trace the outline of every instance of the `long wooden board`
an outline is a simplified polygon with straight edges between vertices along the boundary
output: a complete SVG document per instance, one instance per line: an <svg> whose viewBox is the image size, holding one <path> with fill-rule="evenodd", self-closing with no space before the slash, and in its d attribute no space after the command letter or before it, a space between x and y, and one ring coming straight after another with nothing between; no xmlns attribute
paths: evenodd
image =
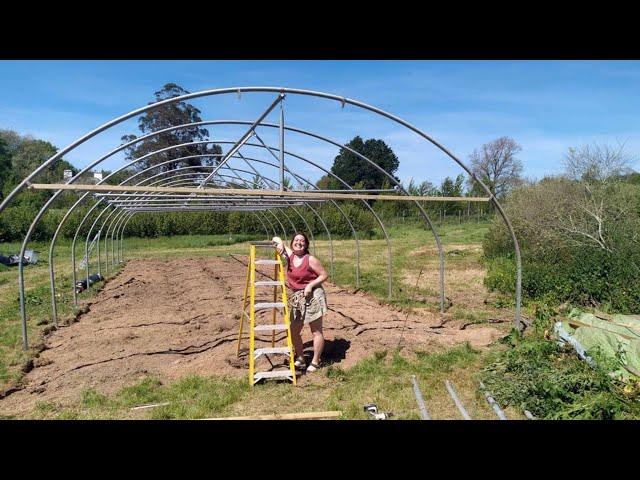
<svg viewBox="0 0 640 480"><path fill-rule="evenodd" d="M315 193L311 190L304 192L297 192L260 189L207 188L171 187L100 185L78 184L28 184L28 189L39 190L65 190L99 192L120 192L157 193L179 193L207 195L215 194L229 195L230 199L235 195L263 197L275 197L305 199L364 200L402 201L475 202L488 202L490 197L444 197L422 196L392 195L386 195L335 193Z"/></svg>
<svg viewBox="0 0 640 480"><path fill-rule="evenodd" d="M314 412L292 413L265 415L242 416L236 417L205 418L200 420L291 420L312 419L335 418L339 417L343 414L341 411L326 411L322 412Z"/></svg>

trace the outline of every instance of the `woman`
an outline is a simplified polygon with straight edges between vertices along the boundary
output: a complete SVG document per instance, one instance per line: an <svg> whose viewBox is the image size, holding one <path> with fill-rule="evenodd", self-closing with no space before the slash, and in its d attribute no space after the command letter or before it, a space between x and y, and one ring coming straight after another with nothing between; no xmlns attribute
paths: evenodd
<svg viewBox="0 0 640 480"><path fill-rule="evenodd" d="M279 254L287 260L286 274L287 280L287 285L291 291L289 301L292 339L295 351L295 367L303 369L305 365L301 332L304 325L309 324L312 333L314 350L312 361L306 369L307 372L314 372L319 368L324 345L324 339L322 329L322 317L327 313L327 306L325 292L321 285L329 276L318 259L308 253L309 240L304 233L295 233L289 249L278 236L272 239Z"/></svg>

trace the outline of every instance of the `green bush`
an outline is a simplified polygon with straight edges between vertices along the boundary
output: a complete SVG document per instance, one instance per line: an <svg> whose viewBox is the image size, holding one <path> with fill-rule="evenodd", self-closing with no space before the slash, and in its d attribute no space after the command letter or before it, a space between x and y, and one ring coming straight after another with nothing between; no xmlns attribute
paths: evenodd
<svg viewBox="0 0 640 480"><path fill-rule="evenodd" d="M640 227L640 189L627 183L615 182L599 185L589 185L564 179L545 179L538 183L513 191L504 204L505 210L514 228L520 247L522 259L522 288L524 297L560 303L567 301L587 306L598 306L606 310L623 313L635 313L640 311L640 246L637 239L637 232ZM485 282L488 288L513 294L515 285L515 264L512 241L502 221L498 218L492 225L483 242L484 252L488 273Z"/></svg>
<svg viewBox="0 0 640 480"><path fill-rule="evenodd" d="M507 338L512 347L498 354L485 368L483 374L483 381L498 403L504 406L511 406L521 410L528 410L535 416L542 419L613 419L640 418L639 390L630 386L626 387L610 377L608 372L616 367L600 360L593 367L578 357L571 346L559 346L555 341L544 338L543 328L538 328L532 337L522 338L514 334ZM544 322L547 329L551 328L550 322Z"/></svg>

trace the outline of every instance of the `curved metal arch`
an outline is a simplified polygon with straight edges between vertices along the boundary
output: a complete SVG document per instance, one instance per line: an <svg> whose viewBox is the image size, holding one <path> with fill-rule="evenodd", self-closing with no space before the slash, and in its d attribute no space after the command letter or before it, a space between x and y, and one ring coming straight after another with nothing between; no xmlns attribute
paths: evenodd
<svg viewBox="0 0 640 480"><path fill-rule="evenodd" d="M319 213L305 202L307 206L318 218L324 227L328 237L330 246L330 267L332 278L334 275L334 251L332 238L329 229ZM191 169L212 168L217 168L214 166L188 166L180 168L164 171L147 178L150 179L163 175L171 175L171 178L187 176L189 174L176 174L175 172ZM359 245L356 233L354 228L348 217L337 204L333 199L331 202L345 218L351 229L357 244L356 259L357 257L356 278L357 284L359 284ZM275 181L254 170L255 174L261 179L271 183L273 185L279 185ZM223 169L234 172L252 173L242 169L235 169L226 165L218 170ZM162 165L184 159L180 158L158 164L145 170L145 172ZM245 156L241 157L246 160L258 161L277 168L279 166ZM236 174L236 178L246 185L250 183L249 180L242 178ZM280 212L289 220L295 233L296 228L284 211ZM306 221L300 214L298 214L306 225L313 237L313 233ZM288 169L284 169L294 176L299 183L298 175ZM232 178L221 174L217 170L216 174L220 177ZM210 155L194 155L193 157L209 157ZM310 182L305 180L310 185L314 185ZM159 182L153 182L152 186ZM226 142L216 142L220 144ZM199 174L204 172L195 172Z"/></svg>
<svg viewBox="0 0 640 480"><path fill-rule="evenodd" d="M355 237L358 250L356 253L357 258L356 275L357 285L359 282L359 246L356 233L349 219L336 202L332 200L332 204L334 204L345 218L351 229ZM180 176L175 174L176 171L187 169L214 168L214 167L192 166L165 171L151 177L150 178L156 177L162 175L169 174L173 177ZM333 244L329 233L325 223L321 220L329 238L331 249L330 253L331 263L331 271L334 272L333 261ZM155 165L135 175L136 176L159 166L178 161L178 158ZM180 159L202 157L221 156L220 154L204 154L200 155L195 155L188 157L183 157ZM253 169L254 172L259 178L271 181L274 186L278 184L274 181L269 179L262 174ZM244 170L230 168L227 164L223 168L231 170L232 172L241 171L245 173L251 173ZM313 233L303 216L301 217L313 238ZM243 182L248 183L249 181L240 177L236 173L237 178ZM298 176L287 168L284 169L297 178ZM254 160L247 157L241 156L242 160ZM228 158L238 158L233 155ZM308 185L313 185L311 182L307 181ZM320 214L314 211L317 217ZM227 143L225 142L215 142L218 143ZM313 241L315 246L315 237ZM272 165L271 164L264 162L268 165ZM274 164L273 166L277 168Z"/></svg>
<svg viewBox="0 0 640 480"><path fill-rule="evenodd" d="M124 227L125 220L123 216L119 217L117 216L112 220L113 230L111 224L107 230L107 237L109 232L109 231L113 231L111 236L112 240L112 252L113 250L114 237L120 237L120 242L119 254L118 258L121 259L122 243L122 234ZM161 179L157 181L153 182L153 184L157 184L169 180L165 185L169 183L177 183L174 181L172 181L172 177L169 178ZM255 215L259 220L262 224L268 236L269 234L265 224L259 216L254 212L248 212ZM150 180L154 177L148 177L140 181L139 184ZM278 222L283 229L284 226L277 217L274 217ZM190 179L188 180L182 180L190 183L196 179ZM181 159L176 159L173 161L177 161ZM181 169L176 169L172 171L180 170ZM191 167L183 167L186 169ZM113 255L114 259L115 262L115 255ZM201 166L197 168L202 168ZM211 168L210 166L206 168ZM269 219L265 218L267 221ZM262 211L259 213L263 213Z"/></svg>
<svg viewBox="0 0 640 480"><path fill-rule="evenodd" d="M521 261L518 243L510 223L499 203L484 184L461 162L446 149L418 129L398 118L381 110L362 103L338 96L305 90L267 87L238 87L229 89L210 90L168 99L133 111L107 123L89 133L59 152L44 163L33 172L10 193L0 206L1 212L17 193L24 188L28 181L37 175L48 165L69 151L106 129L138 114L158 107L162 105L181 101L191 98L235 92L279 92L282 96L285 92L306 95L310 95L339 101L343 104L348 103L382 115L412 130L439 148L469 173L471 177L483 187L498 210L510 231L516 252L516 258L518 266L517 284L516 288L517 292L516 321L517 326L521 328L520 315L520 301Z"/></svg>
<svg viewBox="0 0 640 480"><path fill-rule="evenodd" d="M154 155L179 148L190 146L196 144L223 143L232 143L234 142L217 141L204 141L200 142L193 142L170 146L158 150L144 155L124 165L110 174L98 183L103 183L111 176L129 167L142 160ZM138 139L136 139L115 149L110 152L91 164L66 183L72 183L90 168L96 165L110 156L127 147L142 140L159 134L164 131L182 128L184 126L176 126L162 131L154 132ZM29 239L35 227L50 205L63 190L58 190L44 205L32 223L28 232L24 239L21 251L21 258L27 245ZM378 222L385 236L387 242L388 252L389 298L391 298L391 256L390 241L384 225L367 203L363 202L374 216ZM19 263L19 277L21 296L21 314L23 318L23 335L26 335L26 312L24 312L24 284L22 274L23 264ZM350 189L352 189L348 184L334 174L314 163L290 152L283 151L287 154L293 156L313 165L337 179ZM63 219L61 223L65 221L71 211L88 196L88 191L72 206ZM206 157L215 157L219 154L204 154L202 155L195 155L182 157L182 160L191 158ZM261 141L262 145L246 143L247 145L270 149ZM373 165L376 165L364 156L363 158ZM50 277L53 279L52 269L50 269ZM53 243L57 237L58 229L54 237ZM28 348L26 339L24 342L25 348ZM77 300L74 296L74 303L77 304ZM333 249L331 255L333 265ZM327 227L322 220L323 227ZM267 161L262 163L270 165ZM75 280L73 288L75 293ZM219 121L211 121L215 124ZM133 176L137 176L140 172ZM50 248L50 252L54 249ZM54 295L52 287L52 294Z"/></svg>
<svg viewBox="0 0 640 480"><path fill-rule="evenodd" d="M52 313L54 324L57 328L57 306L55 298L55 280L53 254L54 254L55 242L63 225L69 216L74 210L90 194L87 191L81 198L77 200L73 206L69 208L65 215L59 224L52 239L49 251L49 267L51 288L52 304ZM77 305L76 281L75 254L75 243L80 229L90 214L98 205L102 201L98 201L85 215L78 227L75 234L72 249L72 275L74 304ZM33 222L30 230L33 231L37 223L44 214L46 210L55 199L54 195L45 205L36 217ZM25 349L28 348L26 333L26 314L24 311L23 301L21 311L23 319L23 344ZM106 181L109 177L130 166L136 162L130 162L106 177L99 183ZM108 246L106 245L107 239L105 237L105 252L108 260ZM184 157L178 160L194 157ZM112 244L112 257L113 255L113 242ZM56 194L61 193L60 189ZM107 238L108 236L109 230L107 230ZM22 283L22 292L24 287Z"/></svg>
<svg viewBox="0 0 640 480"><path fill-rule="evenodd" d="M326 224L319 213L309 205L306 206L316 215L323 225L329 239L330 245L330 267L333 276L334 274L334 265L333 244L330 232ZM147 177L144 181L146 181L156 177L167 173L171 173L171 178L175 178L177 176L184 176L181 174L176 175L175 172L183 170L199 168L204 168L199 166L192 167L184 167L177 169L173 169L168 172L162 172L151 177ZM283 209L280 209L280 213L282 213L289 222L294 232L296 231L296 227ZM286 237L286 231L283 225L275 214L271 210L267 210L276 220L278 222L285 233L285 239ZM263 174L259 174L260 179L271 183L275 185L276 182ZM236 169L226 166L226 169L233 171L241 171L247 173L251 173L244 170ZM306 221L307 220L294 209L308 228L310 228ZM248 181L236 175L236 178L246 184ZM231 178L231 177L217 173L218 176L223 177ZM151 183L154 184L160 183L159 181ZM194 175L202 172L195 172ZM205 167L209 169L213 167ZM313 235L313 234L310 230L310 234Z"/></svg>
<svg viewBox="0 0 640 480"><path fill-rule="evenodd" d="M359 246L355 229L346 215L338 206L336 202L332 200L332 204L334 204L345 218L350 226L355 238L358 249L357 254L356 252L357 260L356 275L357 283L359 283ZM183 160L189 158L210 157L223 156L220 154L203 154L199 155L194 155L164 162L153 166L133 176L136 176L162 165L168 164L179 160ZM334 268L334 264L333 260L334 256L333 251L333 244L331 236L326 225L323 220L319 217L319 213L312 210L320 219L323 226L327 232L330 244L331 271L333 276ZM213 168L218 170L217 166L210 167L198 166L191 167L185 167L182 169L174 169L162 172L152 177L169 174L173 177L180 176L175 174L176 171L191 168L195 169L206 168ZM239 169L233 169L226 165L223 168L229 169L233 172L238 171L242 171L246 173L251 173L247 171ZM254 168L254 172L262 179L268 179L268 178L258 172ZM238 176L236 177L243 182L247 182L249 181ZM298 176L287 168L285 170L297 177ZM242 156L243 160L255 160L250 158ZM233 143L233 142L218 141L214 143ZM264 162L262 162L275 167L278 168L277 166ZM276 186L278 184L274 181L269 179ZM159 152L151 152L148 156L154 154ZM307 224L312 237L313 233ZM173 147L167 147L165 150L171 149ZM229 158L238 158L233 156L229 156ZM306 224L306 220L302 217L304 223ZM307 181L310 185L314 185L312 183ZM208 141L204 143L213 143ZM315 246L315 237L313 240ZM258 145L253 145L254 146L262 147ZM126 181L130 181L131 177ZM287 216L283 211L283 215ZM252 145L247 143L245 145Z"/></svg>
<svg viewBox="0 0 640 480"><path fill-rule="evenodd" d="M216 141L205 141L201 142L195 142L167 147L145 155L119 168L106 177L99 183L103 183L111 176L141 160L157 153L179 148L185 146L196 144L219 143L232 143L234 142ZM362 202L378 222L384 234L387 243L388 257L388 294L391 299L392 284L391 263L391 253L390 240L383 223L379 218L374 210L369 206L367 202ZM337 180L352 191L354 189L342 179L336 175L322 167L307 159L291 152L284 152L289 155L293 156L314 166ZM205 157L210 157L216 154L204 154L184 157L180 158L183 160L188 158ZM329 229L316 211L312 209L321 221L327 233ZM251 160L271 166L276 167L268 162L255 159ZM262 145L246 143L249 145L264 148ZM331 249L332 270L333 272L333 249ZM332 247L332 240L330 234L328 235ZM84 199L87 194L85 194L77 203ZM284 232L286 232L281 223L280 225ZM289 173L295 174L288 169ZM170 163L170 161L162 163ZM75 204L74 206L70 208L75 208ZM176 161L175 159L171 161ZM156 167L160 165L159 163Z"/></svg>
<svg viewBox="0 0 640 480"><path fill-rule="evenodd" d="M104 124L90 132L56 154L46 161L19 184L0 205L0 213L17 193L23 189L29 181L54 161L94 136L111 127L127 119L161 106L195 98L233 93L241 94L243 92L264 92L279 93L281 100L285 94L295 94L312 96L339 101L343 105L350 104L378 114L391 120L411 130L438 148L464 169L474 181L478 183L485 191L502 217L509 230L516 252L517 273L516 284L516 325L519 330L523 329L520 312L521 308L521 257L518 242L511 224L501 206L495 197L482 181L462 162L444 147L416 127L394 115L382 110L364 103L344 97L315 91L280 87L233 87L235 88L215 89L191 93L157 102L135 110ZM22 264L22 251L20 257Z"/></svg>
<svg viewBox="0 0 640 480"><path fill-rule="evenodd" d="M53 268L53 263L52 259L53 253L53 246L62 225L72 210L84 200L88 194L87 192L71 207L61 222L52 241L52 245L50 249L50 274L52 285L52 306L55 305L55 292ZM109 177L138 162L143 159L160 152L166 151L194 144L192 143L188 143L164 148L154 152L152 152L122 166L103 179L100 183L105 182ZM386 237L389 253L389 297L391 293L390 250L389 239L383 224L375 212L370 208L366 202L363 202L378 221ZM348 188L351 189L349 185L340 178L323 168L317 165L312 162L294 154L287 152L287 154L294 155L302 160L312 164L326 173L337 179ZM74 302L77 306L77 299L75 287L75 238L74 236L73 259L73 284ZM54 196L45 205L37 218L33 222L32 227L35 228L35 225L44 212L56 197ZM207 155L188 156L180 158L181 160L198 157L209 157L216 156L216 154L205 154ZM314 211L327 231L328 233L328 228L317 212ZM332 273L333 271L333 247L331 250L331 259ZM54 306L54 321L57 325L57 313ZM23 324L26 329L26 313L23 313ZM106 238L105 241L105 251L108 258L108 248L106 245ZM217 142L210 141L202 143L226 143L228 142ZM112 236L112 258L113 254L113 233ZM332 240L329 233L328 235L332 247ZM272 166L270 163L262 161L262 163ZM132 176L136 176L144 172L138 172ZM295 173L287 169L291 174L297 176ZM28 239L25 239L24 247L26 248L26 243ZM344 215L350 225L351 225L349 219ZM256 146L262 148L262 146L254 144L253 146ZM130 180L130 178L122 182L123 183ZM107 230L107 239L108 237L109 230ZM26 336L25 339L25 349L26 345ZM283 231L286 231L282 225ZM170 161L162 163L170 163ZM56 195L61 192L59 190ZM155 166L156 167L162 164L160 164ZM175 159L171 161L177 161ZM82 225L85 219L83 219Z"/></svg>
<svg viewBox="0 0 640 480"><path fill-rule="evenodd" d="M142 171L136 173L127 179L120 183L122 184L129 181L133 178L145 173L154 168L178 161L180 161L191 158L199 158L204 157L221 156L218 154L204 154L200 155L194 155L182 157L157 164ZM145 158L154 154L159 153L157 152L152 152L132 162L123 166L119 169L113 172L102 181L104 182L111 176L139 161ZM331 269L333 273L333 247L331 237L329 233L326 225L322 219L320 218L319 213L313 210L316 216L318 216L323 226L327 232L330 241L331 249ZM173 169L171 170L165 171L151 177L148 177L143 180L147 180L162 175L169 174L173 177L177 176L175 172L182 169ZM350 221L346 215L340 208L335 201L331 201L341 212L349 224L355 237L355 231ZM192 168L193 169L198 169L215 168L210 166L209 167L201 166L194 166L190 167L184 167L184 169ZM191 144L181 144L183 145L168 147L161 150L162 151L166 151ZM76 207L87 195L86 193L83 197L76 202L76 205L72 206L70 210ZM272 182L274 180L269 179L262 174L259 174L260 178L266 179ZM299 176L288 169L286 170L297 178ZM358 269L359 265L357 265L356 277L359 281ZM268 165L273 166L277 168L278 167L267 162L261 162ZM105 248L106 253L108 257L108 248ZM358 260L359 260L359 252L356 252ZM227 166L225 167L230 170L234 170ZM306 180L310 185L314 185L307 180ZM54 234L54 240L58 236ZM74 281L74 293L75 291L75 279ZM84 224L84 218L83 220L80 225ZM215 142L218 143L228 143L226 142ZM63 218L63 223L65 219L68 215ZM246 182L246 180L239 177L242 180ZM52 254L50 250L50 257L52 257ZM246 173L251 173L243 170ZM197 172L200 173L207 173L205 172ZM285 230L281 223L284 232ZM212 142L205 142L208 143L214 143ZM158 183L157 181L152 184ZM259 145L254 145L259 147ZM311 232L312 236L314 234ZM237 169L238 171L242 170ZM141 184L142 182L137 183ZM357 244L357 235L356 240ZM107 233L108 236L108 230ZM112 250L113 253L113 247ZM55 313L54 316L55 319Z"/></svg>

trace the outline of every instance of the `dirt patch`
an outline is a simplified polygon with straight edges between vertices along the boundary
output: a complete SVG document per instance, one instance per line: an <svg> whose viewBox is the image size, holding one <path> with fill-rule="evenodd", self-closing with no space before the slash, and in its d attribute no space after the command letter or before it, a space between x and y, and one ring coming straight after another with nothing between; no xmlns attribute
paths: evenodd
<svg viewBox="0 0 640 480"><path fill-rule="evenodd" d="M477 254L482 253L482 246L478 244L448 244L443 246L444 254L450 256L455 256L460 254L461 252L465 254ZM409 256L428 256L438 259L438 251L436 245L426 245L409 252Z"/></svg>
<svg viewBox="0 0 640 480"><path fill-rule="evenodd" d="M131 260L116 277L110 280L96 297L85 304L89 309L76 322L52 332L46 339L45 347L34 363L34 368L24 377L24 388L0 400L0 414L21 416L29 413L38 401L56 402L62 405L79 402L83 390L93 388L103 394L111 394L148 376L155 376L168 383L190 374L248 376L246 354L236 357L236 345L246 272L246 257L225 258L202 257L176 260ZM428 350L469 342L475 346L486 346L502 334L494 326L473 326L461 331L455 323L441 328L431 328L441 323L438 314L423 310L409 316L388 305L381 305L366 293L350 291L332 284L325 284L330 311L323 321L326 341L324 362L347 368L378 350L396 347L400 343L409 350ZM306 326L302 333L306 349L312 350L310 330ZM300 376L299 383L322 382L322 376ZM257 346L270 346L270 337L264 336Z"/></svg>

